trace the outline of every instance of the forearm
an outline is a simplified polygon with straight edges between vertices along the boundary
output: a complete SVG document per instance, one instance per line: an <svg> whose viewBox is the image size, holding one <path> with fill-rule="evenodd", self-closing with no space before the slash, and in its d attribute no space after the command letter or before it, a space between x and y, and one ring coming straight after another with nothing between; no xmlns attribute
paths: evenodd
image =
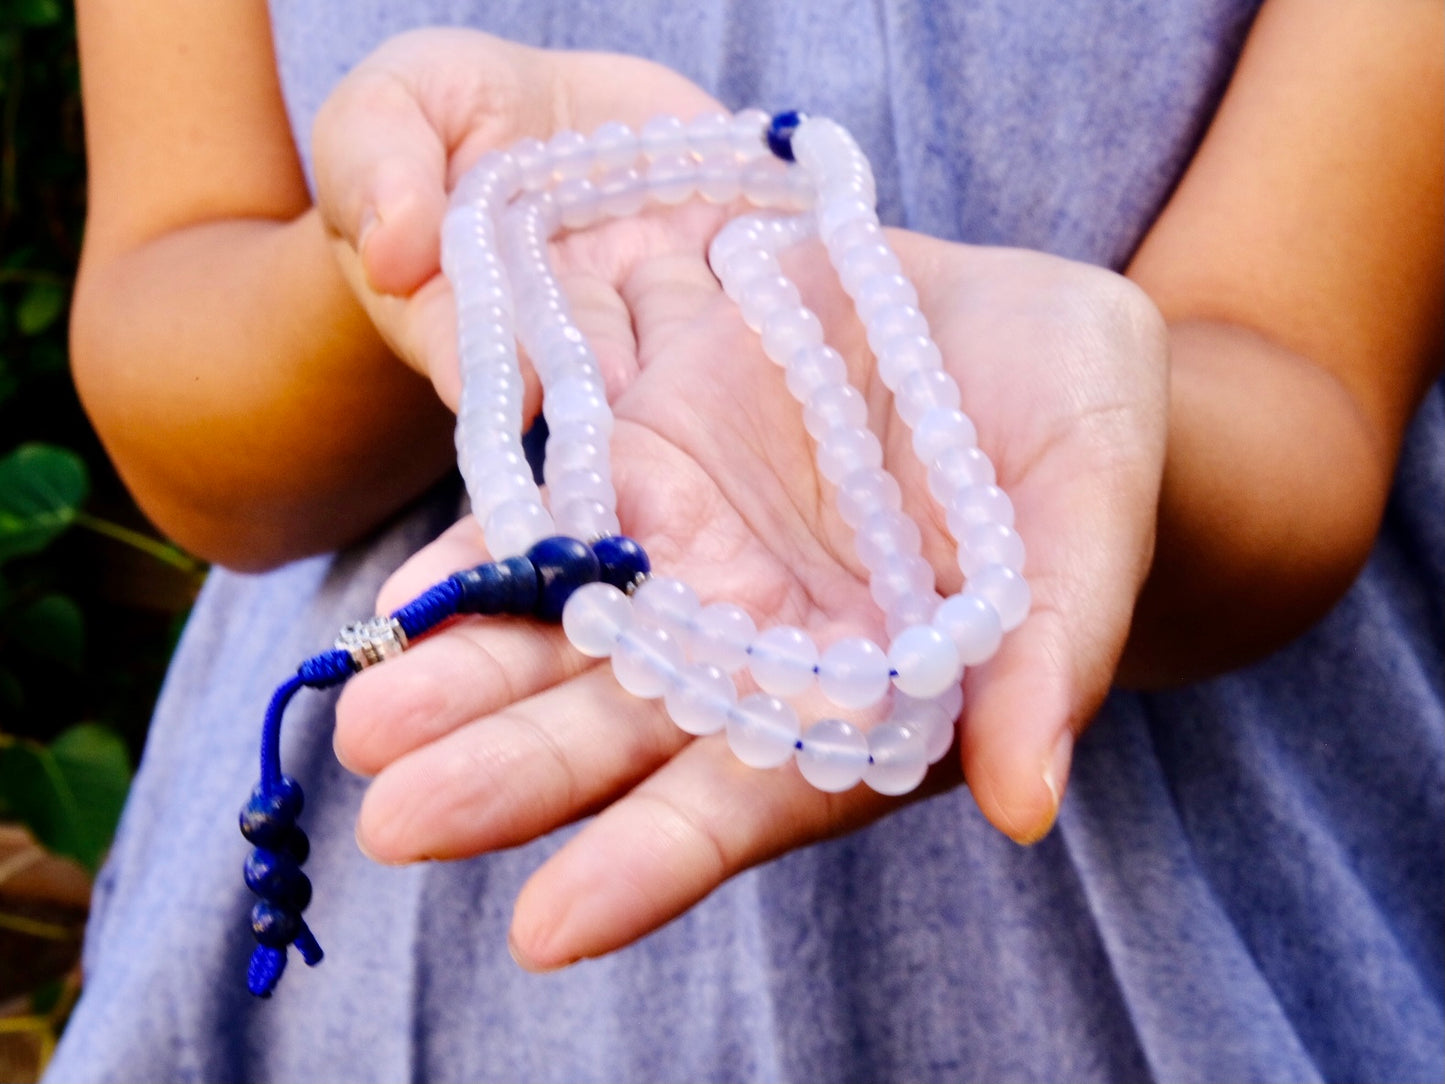
<svg viewBox="0 0 1445 1084"><path fill-rule="evenodd" d="M450 418L427 383L391 355L346 287L314 209L291 221L233 219L189 225L82 267L74 307L72 353L77 385L92 419L138 501L162 530L204 557L236 567L257 569L354 539L436 478L450 458Z"/></svg>
<svg viewBox="0 0 1445 1084"><path fill-rule="evenodd" d="M1170 434L1160 504L1154 565L1139 602L1118 680L1127 685L1154 687L1207 677L1259 658L1300 634L1327 611L1350 585L1368 554L1377 531L1394 466L1396 447L1381 437L1343 385L1326 370L1248 330L1218 323L1186 322L1172 326Z"/></svg>

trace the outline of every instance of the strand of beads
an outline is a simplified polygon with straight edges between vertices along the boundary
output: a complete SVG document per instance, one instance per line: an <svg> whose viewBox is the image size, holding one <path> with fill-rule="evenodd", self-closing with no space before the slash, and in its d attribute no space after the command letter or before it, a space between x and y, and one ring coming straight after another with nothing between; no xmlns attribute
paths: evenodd
<svg viewBox="0 0 1445 1084"><path fill-rule="evenodd" d="M460 187L447 229L448 271L457 287L463 376L488 392L463 401L458 444L474 478L503 483L473 495L492 552L525 547L555 529L589 538L618 531L606 446L612 419L596 358L577 329L547 262L546 241L557 229L583 229L600 217L634 213L648 199L675 204L696 194L722 201L740 194L763 207L817 204L812 216L739 219L719 234L710 252L715 271L804 407L805 425L818 442L819 471L837 486L840 515L855 529L858 551L893 638L887 651L863 637L846 638L821 652L803 630L781 626L758 633L746 612L725 602L702 608L693 590L671 577L653 577L632 597L601 582L580 588L563 608L563 626L580 651L610 658L620 684L638 696L661 697L674 720L691 734L724 731L741 760L761 767L796 758L805 777L824 789L846 789L862 779L890 794L910 790L948 746L961 698L958 681L963 666L984 661L1027 610L1022 544L1012 527L1012 509L958 404L960 397L875 216L872 172L850 137L832 122L779 119L766 132L769 144L801 162L793 171L766 157L760 114L682 122L659 117L637 135L611 124L588 138L572 132L486 158ZM863 321L881 372L958 539L967 590L940 603L915 525L902 513L898 485L882 466L882 446L867 428L864 402L778 264L776 250L814 233L821 238ZM519 330L543 387L549 437L546 474L554 512L549 516L518 455L520 392L511 326ZM888 720L865 735L844 719L823 717L804 730L787 698L815 684L830 701L845 709L871 709L892 692ZM740 698L732 676L744 669L760 691ZM486 250L481 259L449 254L467 244Z"/></svg>

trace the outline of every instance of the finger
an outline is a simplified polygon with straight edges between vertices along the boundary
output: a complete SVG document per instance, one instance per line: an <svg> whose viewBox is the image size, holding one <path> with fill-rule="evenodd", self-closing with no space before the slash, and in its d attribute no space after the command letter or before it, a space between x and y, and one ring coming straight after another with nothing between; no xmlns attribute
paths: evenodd
<svg viewBox="0 0 1445 1084"><path fill-rule="evenodd" d="M861 785L843 794L827 794L808 785L791 764L774 770L754 770L735 760L721 735L693 742L634 791L607 808L531 877L516 900L511 935L512 950L521 965L532 970L549 970L620 948L676 917L735 874L793 848L857 828L901 804ZM950 782L946 765L912 798L939 791Z"/></svg>
<svg viewBox="0 0 1445 1084"><path fill-rule="evenodd" d="M358 840L367 853L381 861L396 862L463 857L520 844L570 822L632 786L689 740L654 703L629 696L616 684L608 666L594 665L573 679L513 703L498 714L480 718L420 747L386 767L368 789L358 819Z"/></svg>

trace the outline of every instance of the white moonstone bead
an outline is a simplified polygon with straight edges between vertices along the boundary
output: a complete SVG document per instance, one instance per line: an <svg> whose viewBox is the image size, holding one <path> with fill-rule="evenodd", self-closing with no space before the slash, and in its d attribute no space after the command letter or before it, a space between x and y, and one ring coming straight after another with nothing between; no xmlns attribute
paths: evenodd
<svg viewBox="0 0 1445 1084"><path fill-rule="evenodd" d="M921 312L915 306L891 306L883 309L866 329L870 348L877 354L883 354L891 344L920 339L931 345L929 324ZM926 354L928 350L920 345L916 348Z"/></svg>
<svg viewBox="0 0 1445 1084"><path fill-rule="evenodd" d="M1023 576L1016 570L998 565L987 565L968 576L968 589L987 599L997 612L1004 632L1009 632L1022 623L1030 608L1031 592Z"/></svg>
<svg viewBox="0 0 1445 1084"><path fill-rule="evenodd" d="M803 413L805 428L815 440L823 441L829 430L842 426L860 428L867 425L867 404L856 388L845 382L819 387L808 399Z"/></svg>
<svg viewBox="0 0 1445 1084"><path fill-rule="evenodd" d="M735 296L740 314L750 330L759 333L765 322L773 313L800 306L800 295L792 282L777 272L775 265L772 270L757 275L739 286Z"/></svg>
<svg viewBox="0 0 1445 1084"><path fill-rule="evenodd" d="M924 333L907 332L885 338L875 350L878 361L878 375L885 385L895 392L899 391L904 380L916 372L942 368L942 356L936 344Z"/></svg>
<svg viewBox="0 0 1445 1084"><path fill-rule="evenodd" d="M632 604L623 592L609 583L593 582L578 587L569 597L563 607L562 618L563 630L569 641L579 652L590 657L599 658L610 656L621 632L632 622Z"/></svg>
<svg viewBox="0 0 1445 1084"><path fill-rule="evenodd" d="M855 528L870 515L878 511L901 509L901 491L897 481L891 474L881 468L864 468L845 477L838 487L836 502L840 517L851 527Z"/></svg>
<svg viewBox="0 0 1445 1084"><path fill-rule="evenodd" d="M940 408L947 409L957 409L960 402L960 392L956 381L946 372L941 369L922 368L908 373L900 380L895 397L895 403L899 416L911 429L931 410Z"/></svg>
<svg viewBox="0 0 1445 1084"><path fill-rule="evenodd" d="M619 634L611 655L612 668L619 684L628 692L643 699L654 699L662 696L676 681L684 659L682 648L676 638L660 627L634 623Z"/></svg>
<svg viewBox="0 0 1445 1084"><path fill-rule="evenodd" d="M615 121L602 123L592 134L589 141L597 163L605 170L629 166L636 160L640 147L638 137L627 124Z"/></svg>
<svg viewBox="0 0 1445 1084"><path fill-rule="evenodd" d="M995 485L968 486L956 492L945 508L949 533L956 538L962 538L973 527L987 523L996 523L1012 528L1014 521L1014 510L1010 499L1004 491Z"/></svg>
<svg viewBox="0 0 1445 1084"><path fill-rule="evenodd" d="M750 108L735 114L732 119L732 144L734 152L747 159L762 157L768 152L764 136L771 118L764 110Z"/></svg>
<svg viewBox="0 0 1445 1084"><path fill-rule="evenodd" d="M825 243L837 233L840 228L858 221L877 221L877 216L872 203L860 196L845 196L841 198L831 198L820 204L816 210L819 237L823 239Z"/></svg>
<svg viewBox="0 0 1445 1084"><path fill-rule="evenodd" d="M600 471L585 469L561 471L549 479L549 498L555 507L581 497L612 505L616 503L616 493L610 481Z"/></svg>
<svg viewBox="0 0 1445 1084"><path fill-rule="evenodd" d="M933 626L952 640L964 666L979 665L993 656L999 646L1003 631L999 614L993 604L970 585L970 589L944 600L935 613L932 620Z"/></svg>
<svg viewBox="0 0 1445 1084"><path fill-rule="evenodd" d="M971 528L963 535L958 548L958 564L966 577L986 565L1000 565L1022 573L1025 561L1025 549L1022 539L1012 528L1001 523L981 523Z"/></svg>
<svg viewBox="0 0 1445 1084"><path fill-rule="evenodd" d="M745 293L747 285L756 279L781 274L781 268L774 254L760 245L722 248L711 262L712 269L731 296Z"/></svg>
<svg viewBox="0 0 1445 1084"><path fill-rule="evenodd" d="M867 737L856 727L841 719L823 718L811 725L802 735L802 747L795 752L798 768L805 779L816 788L828 792L841 792L855 786L862 778L868 766L869 749Z"/></svg>
<svg viewBox="0 0 1445 1084"><path fill-rule="evenodd" d="M827 245L830 260L836 267L846 254L861 246L886 245L885 238L881 225L875 221L856 221L838 230ZM884 275L901 274L901 269L896 267ZM863 281L868 281L866 276L857 282L860 289ZM858 290L851 290L849 296L856 296Z"/></svg>
<svg viewBox="0 0 1445 1084"><path fill-rule="evenodd" d="M758 158L746 164L741 172L741 187L744 198L759 207L786 207L793 201L788 178L788 171L781 161L771 158Z"/></svg>
<svg viewBox="0 0 1445 1084"><path fill-rule="evenodd" d="M682 643L686 643L691 634L692 625L699 610L699 600L693 589L682 581L673 577L650 576L634 593L632 599L638 619L665 629Z"/></svg>
<svg viewBox="0 0 1445 1084"><path fill-rule="evenodd" d="M473 499L473 514L486 518L501 505L514 501L540 505L539 493L529 470L524 466L520 468L506 468L480 474L473 480L478 495Z"/></svg>
<svg viewBox="0 0 1445 1084"><path fill-rule="evenodd" d="M818 660L818 649L811 637L801 629L790 626L775 626L760 633L749 646L749 668L755 681L766 692L781 696L789 696L802 692L812 684Z"/></svg>
<svg viewBox="0 0 1445 1084"><path fill-rule="evenodd" d="M729 714L726 730L729 747L742 763L755 768L772 768L781 765L794 755L800 733L800 724L795 711L786 703L774 696L763 694L752 694L742 698Z"/></svg>
<svg viewBox="0 0 1445 1084"><path fill-rule="evenodd" d="M509 151L518 169L522 185L530 191L543 187L551 179L551 163L545 146L541 141L531 137L524 137L511 146Z"/></svg>
<svg viewBox="0 0 1445 1084"><path fill-rule="evenodd" d="M554 517L559 533L568 537L585 540L616 535L621 533L620 521L612 507L600 501L586 498L578 498L554 507Z"/></svg>
<svg viewBox="0 0 1445 1084"><path fill-rule="evenodd" d="M951 747L956 734L956 722L962 707L962 686L954 685L942 696L926 700L919 700L895 692L889 722L900 723L923 734L925 746L925 756L929 764L938 763Z"/></svg>
<svg viewBox="0 0 1445 1084"><path fill-rule="evenodd" d="M538 541L556 533L554 523L548 512L540 503L524 500L511 500L503 503L494 508L487 517L483 530L488 550L495 561L523 554Z"/></svg>
<svg viewBox="0 0 1445 1084"><path fill-rule="evenodd" d="M855 298L856 311L860 319L867 327L884 309L895 306L910 306L916 308L919 300L915 288L904 275L879 275L862 282Z"/></svg>
<svg viewBox="0 0 1445 1084"><path fill-rule="evenodd" d="M788 361L785 371L786 384L792 396L800 402L807 402L810 396L823 387L845 384L847 380L847 369L845 361L837 351L825 344L818 344L798 350Z"/></svg>
<svg viewBox="0 0 1445 1084"><path fill-rule="evenodd" d="M593 380L576 377L568 377L547 388L543 402L543 411L550 428L557 431L567 431L578 425L591 425L603 434L610 434L613 423L613 415L602 386Z"/></svg>
<svg viewBox="0 0 1445 1084"><path fill-rule="evenodd" d="M705 664L685 664L679 672L679 679L664 695L664 706L669 716L679 728L690 734L701 736L718 732L726 726L737 700L736 689L731 678L718 667Z"/></svg>
<svg viewBox="0 0 1445 1084"><path fill-rule="evenodd" d="M796 351L804 348L823 344L823 329L817 316L807 309L799 306L779 308L764 318L760 331L762 344L765 354L778 365L786 365Z"/></svg>
<svg viewBox="0 0 1445 1084"><path fill-rule="evenodd" d="M669 115L659 115L650 119L644 124L639 133L639 142L643 153L651 158L663 155L678 155L684 153L687 148L685 127L679 118Z"/></svg>
<svg viewBox="0 0 1445 1084"><path fill-rule="evenodd" d="M746 666L748 661L748 647L757 635L756 625L751 616L741 608L730 603L716 603L700 609L694 618L688 643L689 653L694 660L714 665L728 673L736 672Z"/></svg>
<svg viewBox="0 0 1445 1084"><path fill-rule="evenodd" d="M969 486L995 484L996 478L993 465L985 453L977 447L954 446L943 449L931 462L928 474L928 483L930 491L939 503L946 506L958 490Z"/></svg>
<svg viewBox="0 0 1445 1084"><path fill-rule="evenodd" d="M878 607L887 613L898 599L934 590L934 580L933 569L922 556L916 553L898 556L876 568L870 568L870 593Z"/></svg>
<svg viewBox="0 0 1445 1084"><path fill-rule="evenodd" d="M879 702L887 694L890 678L889 657L878 645L863 637L850 637L837 642L824 651L818 661L818 679L821 692L840 707L855 709L868 707Z"/></svg>
<svg viewBox="0 0 1445 1084"><path fill-rule="evenodd" d="M696 192L698 177L697 164L684 153L661 155L654 157L647 167L646 178L652 198L661 203L671 205L683 203Z"/></svg>
<svg viewBox="0 0 1445 1084"><path fill-rule="evenodd" d="M734 156L730 149L705 153L697 167L697 190L703 199L713 203L729 203L739 196L741 189L740 172Z"/></svg>
<svg viewBox="0 0 1445 1084"><path fill-rule="evenodd" d="M936 408L926 412L913 427L913 447L920 461L930 465L940 453L949 448L964 448L976 445L977 437L975 426L966 414L954 408Z"/></svg>
<svg viewBox="0 0 1445 1084"><path fill-rule="evenodd" d="M935 590L903 595L897 598L886 609L886 630L890 638L895 637L904 630L915 625L931 623L934 613L942 600Z"/></svg>
<svg viewBox="0 0 1445 1084"><path fill-rule="evenodd" d="M555 134L546 144L546 151L551 163L554 177L563 180L584 177L589 172L592 162L591 149L586 138L578 131L564 130Z"/></svg>
<svg viewBox="0 0 1445 1084"><path fill-rule="evenodd" d="M870 467L880 467L882 463L882 448L876 436L869 430L860 426L840 426L828 431L820 441L817 450L818 470L835 485L854 471Z"/></svg>
<svg viewBox="0 0 1445 1084"><path fill-rule="evenodd" d="M600 194L593 183L585 177L574 177L561 182L553 192L564 228L575 230L582 229L593 224L602 214Z"/></svg>
<svg viewBox="0 0 1445 1084"><path fill-rule="evenodd" d="M870 762L864 772L863 780L871 789L886 795L901 795L911 792L921 783L929 767L927 741L924 731L897 721L887 721L873 728L867 736Z"/></svg>
<svg viewBox="0 0 1445 1084"><path fill-rule="evenodd" d="M963 664L958 650L951 638L931 625L918 625L904 630L893 641L888 650L888 661L895 674L893 681L896 687L910 696L926 699L940 694L951 685L958 682L963 672Z"/></svg>
<svg viewBox="0 0 1445 1084"><path fill-rule="evenodd" d="M899 511L888 510L874 513L866 518L857 528L854 541L856 553L866 568L873 570L881 568L899 556L917 554L921 551L921 531L911 518Z"/></svg>
<svg viewBox="0 0 1445 1084"><path fill-rule="evenodd" d="M692 153L700 158L724 150L731 156L731 116L715 111L701 114L693 118L684 125L688 148Z"/></svg>
<svg viewBox="0 0 1445 1084"><path fill-rule="evenodd" d="M871 244L861 244L847 250L837 265L839 280L850 296L860 287L863 282L876 275L901 274L901 268L890 247L879 241Z"/></svg>
<svg viewBox="0 0 1445 1084"><path fill-rule="evenodd" d="M595 182L598 191L601 211L606 216L617 218L630 218L642 211L647 201L647 187L641 173L633 166L623 166L607 171Z"/></svg>

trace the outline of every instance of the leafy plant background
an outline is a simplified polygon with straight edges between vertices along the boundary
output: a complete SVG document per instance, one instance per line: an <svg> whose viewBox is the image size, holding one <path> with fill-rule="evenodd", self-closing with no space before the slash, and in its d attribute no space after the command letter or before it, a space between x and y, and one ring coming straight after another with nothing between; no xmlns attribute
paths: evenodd
<svg viewBox="0 0 1445 1084"><path fill-rule="evenodd" d="M0 1079L24 1079L40 1069L77 990L77 927L84 914L7 894L7 881L40 858L73 862L93 876L110 843L167 659L203 571L198 563L155 537L128 498L84 416L69 378L66 332L69 299L83 229L85 192L82 125L73 10L61 0L0 0L0 829L22 827L45 849L0 856Z"/></svg>

